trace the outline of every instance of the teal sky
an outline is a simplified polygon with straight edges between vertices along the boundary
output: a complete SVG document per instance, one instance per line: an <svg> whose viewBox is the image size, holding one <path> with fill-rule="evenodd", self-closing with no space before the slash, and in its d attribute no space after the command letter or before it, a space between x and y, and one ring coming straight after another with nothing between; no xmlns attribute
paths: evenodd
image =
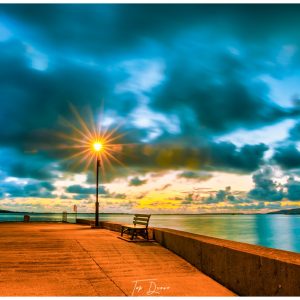
<svg viewBox="0 0 300 300"><path fill-rule="evenodd" d="M178 5L91 4L87 5L69 4L20 4L10 5L0 4L0 209L23 211L61 211L77 204L82 212L94 210L94 165L85 171L81 166L74 168L71 162L63 161L65 154L58 149L62 142L53 132L63 132L71 135L60 122L61 118L76 122L68 104L73 104L84 119L88 120L87 107L92 111L93 118L105 128L110 129L122 124L115 134L127 133L121 139L122 146L117 156L125 166L117 164L107 170L101 184L101 209L105 212L138 212L142 211L190 213L213 212L260 212L300 206L300 55L299 48L300 8L299 4L287 5L182 4ZM102 104L104 111L100 120Z"/></svg>

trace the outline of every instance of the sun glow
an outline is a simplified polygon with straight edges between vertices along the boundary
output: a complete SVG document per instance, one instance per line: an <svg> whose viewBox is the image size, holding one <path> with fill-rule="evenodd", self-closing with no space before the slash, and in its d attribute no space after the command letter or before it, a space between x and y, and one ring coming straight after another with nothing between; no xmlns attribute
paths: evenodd
<svg viewBox="0 0 300 300"><path fill-rule="evenodd" d="M79 113L75 107L71 105L71 109L75 117L75 122L72 122L64 118L61 118L61 123L70 131L66 133L61 132L57 134L65 141L58 148L70 151L72 153L63 160L72 160L74 168L84 164L84 172L88 169L96 159L100 160L102 174L105 176L106 167L113 168L113 162L124 166L124 165L117 157L125 144L116 142L123 137L126 133L118 133L122 124L119 124L111 130L108 127L104 128L101 126L102 114L101 112L99 122L95 122L91 111L89 110L86 115L90 118L88 123Z"/></svg>
<svg viewBox="0 0 300 300"><path fill-rule="evenodd" d="M94 142L93 145L94 151L98 152L102 150L103 146L102 143L98 142Z"/></svg>

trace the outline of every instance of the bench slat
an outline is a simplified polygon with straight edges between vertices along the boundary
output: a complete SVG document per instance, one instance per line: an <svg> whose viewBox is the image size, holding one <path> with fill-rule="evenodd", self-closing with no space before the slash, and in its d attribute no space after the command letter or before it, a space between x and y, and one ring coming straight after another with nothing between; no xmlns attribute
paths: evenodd
<svg viewBox="0 0 300 300"><path fill-rule="evenodd" d="M144 223L146 222L137 221L134 221L135 224L138 224L147 226L148 224L148 222Z"/></svg>
<svg viewBox="0 0 300 300"><path fill-rule="evenodd" d="M135 222L141 222L148 223L148 220L144 220L136 219L132 221Z"/></svg>
<svg viewBox="0 0 300 300"><path fill-rule="evenodd" d="M146 229L146 227L144 226L140 226L128 225L124 225L121 227L125 228L136 229Z"/></svg>
<svg viewBox="0 0 300 300"><path fill-rule="evenodd" d="M150 218L151 215L145 214L135 214L134 216L146 217Z"/></svg>
<svg viewBox="0 0 300 300"><path fill-rule="evenodd" d="M139 218L135 217L134 220L138 220L148 222L149 220L149 218Z"/></svg>

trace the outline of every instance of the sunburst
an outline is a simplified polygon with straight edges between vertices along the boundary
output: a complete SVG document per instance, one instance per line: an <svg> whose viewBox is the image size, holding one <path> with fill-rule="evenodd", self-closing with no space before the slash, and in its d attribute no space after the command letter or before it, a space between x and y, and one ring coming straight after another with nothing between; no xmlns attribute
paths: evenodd
<svg viewBox="0 0 300 300"><path fill-rule="evenodd" d="M72 153L63 159L71 162L74 168L83 165L83 171L86 172L94 160L99 160L103 177L105 178L105 173L108 168L113 168L113 162L126 167L116 156L121 152L123 146L130 144L118 143L118 142L126 133L117 133L124 122L118 124L118 125L111 129L107 125L105 128L102 124L103 118L103 109L100 113L100 121L96 123L89 109L87 113L89 121L85 120L75 107L70 104L71 110L75 118L75 122L71 122L65 118L61 118L62 123L70 132L69 134L62 132L56 134L65 141L58 148L68 150Z"/></svg>

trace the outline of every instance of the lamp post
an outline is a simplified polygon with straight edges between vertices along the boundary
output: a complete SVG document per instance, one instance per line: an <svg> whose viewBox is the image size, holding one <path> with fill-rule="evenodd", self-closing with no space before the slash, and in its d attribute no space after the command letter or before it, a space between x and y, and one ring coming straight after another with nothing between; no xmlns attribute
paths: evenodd
<svg viewBox="0 0 300 300"><path fill-rule="evenodd" d="M97 154L96 159L96 193L95 212L95 227L99 227L99 203L98 199L99 187L99 176L100 160L99 155L100 155L99 151L100 152L102 148L102 144L98 142L95 142L93 145L94 150L96 153Z"/></svg>
<svg viewBox="0 0 300 300"><path fill-rule="evenodd" d="M98 227L99 225L99 206L98 195L99 177L99 173L100 161L98 156L97 155L96 172L96 201L95 206L96 204L95 211L95 226Z"/></svg>

